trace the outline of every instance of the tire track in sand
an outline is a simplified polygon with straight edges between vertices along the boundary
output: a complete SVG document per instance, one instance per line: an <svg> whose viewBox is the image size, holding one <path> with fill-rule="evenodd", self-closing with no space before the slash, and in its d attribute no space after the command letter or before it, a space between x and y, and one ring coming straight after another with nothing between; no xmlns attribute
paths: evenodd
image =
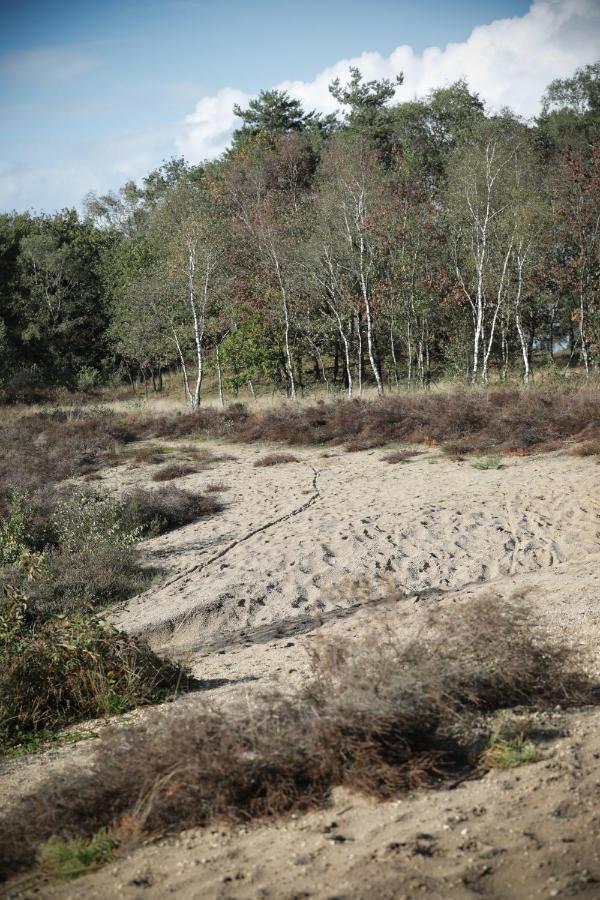
<svg viewBox="0 0 600 900"><path fill-rule="evenodd" d="M229 553L229 552L256 535L300 514L312 506L321 496L318 484L320 471L311 465L313 473L312 485L313 492L310 498L300 506L277 518L269 521L253 529L232 542L208 559L203 561L163 582L157 587L161 590L186 579L196 572L200 572Z"/></svg>

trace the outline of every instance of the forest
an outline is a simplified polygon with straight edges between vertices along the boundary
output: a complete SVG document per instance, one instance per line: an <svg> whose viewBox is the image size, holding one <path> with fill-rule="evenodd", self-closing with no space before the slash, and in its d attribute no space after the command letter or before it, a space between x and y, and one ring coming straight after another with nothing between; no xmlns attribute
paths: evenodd
<svg viewBox="0 0 600 900"><path fill-rule="evenodd" d="M200 405L207 382L224 398L267 388L294 398L318 383L327 391L356 397L367 384L379 394L399 386L427 386L450 377L474 384L517 377L528 384L541 369L578 367L592 374L600 357L600 65L596 63L548 85L537 120L525 123L507 108L491 114L463 80L406 103L393 102L397 80L365 81L357 68L329 85L339 112L328 117L306 110L285 91L265 90L244 109L235 110L240 123L228 150L218 159L194 167L175 157L137 183L129 181L119 191L85 197L83 214L69 208L55 214L7 213L0 216L0 395L5 402L32 402L60 390L92 391L103 386L162 391L164 374L176 375L191 407Z"/></svg>

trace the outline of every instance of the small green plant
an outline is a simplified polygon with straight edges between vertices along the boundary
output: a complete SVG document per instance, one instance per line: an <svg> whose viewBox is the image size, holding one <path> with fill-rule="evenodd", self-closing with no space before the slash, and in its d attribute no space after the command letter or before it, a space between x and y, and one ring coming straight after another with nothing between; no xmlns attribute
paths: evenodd
<svg viewBox="0 0 600 900"><path fill-rule="evenodd" d="M96 368L89 366L83 366L78 372L76 378L76 385L78 390L84 393L92 390L98 383L100 379L100 373Z"/></svg>
<svg viewBox="0 0 600 900"><path fill-rule="evenodd" d="M11 758L21 758L48 748L49 747L60 747L69 745L92 739L99 736L97 732L90 730L62 732L58 731L43 730L44 731L27 734L24 738L22 742L12 747L7 751L6 755Z"/></svg>
<svg viewBox="0 0 600 900"><path fill-rule="evenodd" d="M62 840L57 837L53 837L40 847L37 857L38 862L48 873L51 877L60 880L71 880L96 869L110 861L120 843L119 839L110 829L104 828L94 833L90 838L74 838L70 840Z"/></svg>
<svg viewBox="0 0 600 900"><path fill-rule="evenodd" d="M491 733L486 747L480 757L481 764L486 768L508 769L534 762L538 759L538 752L535 745L528 736L528 725L509 716L501 716L497 725Z"/></svg>
<svg viewBox="0 0 600 900"><path fill-rule="evenodd" d="M502 466L502 456L498 454L497 455L487 456L478 456L472 464L472 467L479 470L487 470L500 469Z"/></svg>
<svg viewBox="0 0 600 900"><path fill-rule="evenodd" d="M8 516L0 525L0 567L19 563L23 556L27 554L30 548L29 543L32 529L31 524L32 515L31 510L23 496L14 492L11 496Z"/></svg>

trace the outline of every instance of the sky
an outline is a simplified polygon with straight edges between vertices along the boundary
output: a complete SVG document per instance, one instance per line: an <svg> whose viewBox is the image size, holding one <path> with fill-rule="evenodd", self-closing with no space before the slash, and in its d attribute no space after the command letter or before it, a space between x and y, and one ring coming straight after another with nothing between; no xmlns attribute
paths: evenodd
<svg viewBox="0 0 600 900"><path fill-rule="evenodd" d="M328 112L336 108L326 86L336 76L347 77L349 65L357 65L367 78L392 77L403 71L404 83L395 96L406 101L464 76L492 111L507 104L524 117L535 116L546 84L600 58L600 0L395 0L108 0L0 0L0 211L28 210L51 212L69 206L80 207L86 193L116 190L129 178L138 179L170 157L183 155L193 164L220 154L227 145L236 122L232 109L235 102L245 105L261 88L286 88L308 108Z"/></svg>

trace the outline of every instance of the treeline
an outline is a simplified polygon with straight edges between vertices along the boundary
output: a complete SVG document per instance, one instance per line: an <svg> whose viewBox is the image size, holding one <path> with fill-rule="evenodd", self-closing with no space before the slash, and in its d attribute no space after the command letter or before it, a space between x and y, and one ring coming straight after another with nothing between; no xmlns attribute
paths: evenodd
<svg viewBox="0 0 600 900"><path fill-rule="evenodd" d="M537 121L526 124L508 109L488 115L481 100L462 80L409 103L393 103L395 83L387 80L366 82L354 68L347 84L335 81L329 86L342 111L326 117L307 111L285 92L266 91L237 113L242 124L221 159L194 167L174 158L138 184L129 181L118 193L87 197L84 218L69 210L54 216L3 215L0 219L0 382L5 399L30 399L56 385L86 389L96 384L145 381L159 391L165 371L180 370L187 399L198 406L206 373L215 374L221 395L261 382L279 386L294 398L310 379L353 395L368 381L380 392L398 383L426 384L442 375L486 382L492 371L504 378L518 370L527 383L539 363L552 364L556 354L591 373L600 357L600 62L548 86Z"/></svg>

